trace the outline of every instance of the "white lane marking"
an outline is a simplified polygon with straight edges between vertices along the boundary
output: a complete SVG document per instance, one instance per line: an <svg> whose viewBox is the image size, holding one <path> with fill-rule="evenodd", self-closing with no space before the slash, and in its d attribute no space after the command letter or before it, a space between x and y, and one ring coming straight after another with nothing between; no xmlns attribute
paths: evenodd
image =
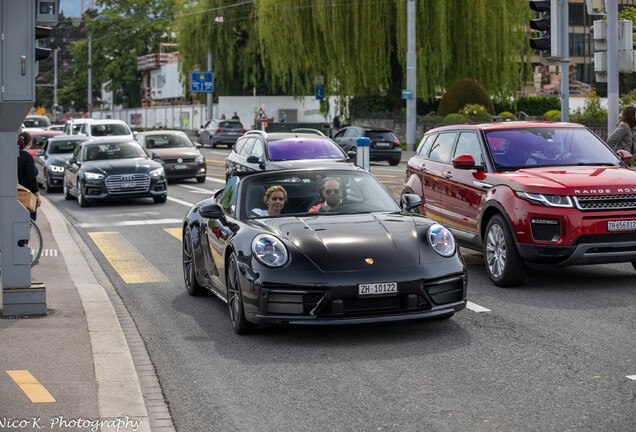
<svg viewBox="0 0 636 432"><path fill-rule="evenodd" d="M625 377L631 380L635 380L636 382L636 375L629 375L631 376L627 376Z"/></svg>
<svg viewBox="0 0 636 432"><path fill-rule="evenodd" d="M478 313L483 312L491 312L491 310L484 307L476 304L472 302L469 301L468 300L466 308Z"/></svg>
<svg viewBox="0 0 636 432"><path fill-rule="evenodd" d="M43 249L41 255L42 256L46 257L50 256L53 257L57 257L58 255L58 250L56 249Z"/></svg>
<svg viewBox="0 0 636 432"><path fill-rule="evenodd" d="M167 224L182 223L182 219L156 219L154 220L139 220L125 221L109 222L83 223L79 224L79 227L84 228L90 228L108 226L127 226L144 225Z"/></svg>
<svg viewBox="0 0 636 432"><path fill-rule="evenodd" d="M225 180L221 179L217 179L212 177L211 178L209 174L206 178L206 181L210 181L223 184L224 185L226 184Z"/></svg>
<svg viewBox="0 0 636 432"><path fill-rule="evenodd" d="M195 204L182 200L168 196L167 198L168 200L176 203L181 204L188 207L191 207Z"/></svg>
<svg viewBox="0 0 636 432"><path fill-rule="evenodd" d="M190 185L181 184L180 187L183 187L191 190L197 193L209 194L213 194L219 190L220 189L207 189L194 186Z"/></svg>

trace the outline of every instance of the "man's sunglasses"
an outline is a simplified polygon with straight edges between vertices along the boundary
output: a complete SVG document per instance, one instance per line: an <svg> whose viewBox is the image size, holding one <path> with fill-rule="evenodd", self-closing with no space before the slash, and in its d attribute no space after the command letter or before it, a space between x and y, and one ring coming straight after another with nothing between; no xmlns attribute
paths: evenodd
<svg viewBox="0 0 636 432"><path fill-rule="evenodd" d="M327 189L326 188L325 193L329 195L333 193L332 192L335 194L340 194L340 189Z"/></svg>

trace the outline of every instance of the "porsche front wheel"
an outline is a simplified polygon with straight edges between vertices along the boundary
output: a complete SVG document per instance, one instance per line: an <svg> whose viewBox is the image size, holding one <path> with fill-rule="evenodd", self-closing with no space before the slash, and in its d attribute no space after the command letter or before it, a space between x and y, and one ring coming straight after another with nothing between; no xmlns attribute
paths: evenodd
<svg viewBox="0 0 636 432"><path fill-rule="evenodd" d="M232 255L227 266L227 293L228 307L233 330L238 334L244 334L251 333L254 329L254 325L246 320L240 284L240 278L238 266L236 258Z"/></svg>
<svg viewBox="0 0 636 432"><path fill-rule="evenodd" d="M183 233L183 241L182 250L184 279L187 292L192 296L198 296L204 293L203 289L196 280L196 272L192 236L189 228L186 228Z"/></svg>

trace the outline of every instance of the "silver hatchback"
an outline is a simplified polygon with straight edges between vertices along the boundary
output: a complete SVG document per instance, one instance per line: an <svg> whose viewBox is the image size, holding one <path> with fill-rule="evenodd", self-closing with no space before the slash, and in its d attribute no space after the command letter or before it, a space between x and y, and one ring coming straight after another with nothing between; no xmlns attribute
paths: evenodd
<svg viewBox="0 0 636 432"><path fill-rule="evenodd" d="M224 145L231 149L234 146L238 138L242 136L246 131L241 122L234 120L226 120L212 119L201 129L200 129L197 135L198 142L203 145L210 145L213 149L218 145Z"/></svg>

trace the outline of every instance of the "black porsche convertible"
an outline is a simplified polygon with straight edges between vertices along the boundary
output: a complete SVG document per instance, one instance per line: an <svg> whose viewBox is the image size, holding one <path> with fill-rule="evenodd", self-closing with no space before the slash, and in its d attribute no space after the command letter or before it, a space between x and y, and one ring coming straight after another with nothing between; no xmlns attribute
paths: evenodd
<svg viewBox="0 0 636 432"><path fill-rule="evenodd" d="M251 332L256 326L279 324L353 324L426 318L449 318L466 306L467 277L465 265L451 232L426 217L407 212L420 204L419 196L404 196L401 209L377 179L367 172L351 165L319 169L274 171L235 176L211 198L198 202L186 214L183 227L183 269L187 292L194 296L210 291L228 304L233 330L239 334ZM339 195L335 201L328 195Z"/></svg>

